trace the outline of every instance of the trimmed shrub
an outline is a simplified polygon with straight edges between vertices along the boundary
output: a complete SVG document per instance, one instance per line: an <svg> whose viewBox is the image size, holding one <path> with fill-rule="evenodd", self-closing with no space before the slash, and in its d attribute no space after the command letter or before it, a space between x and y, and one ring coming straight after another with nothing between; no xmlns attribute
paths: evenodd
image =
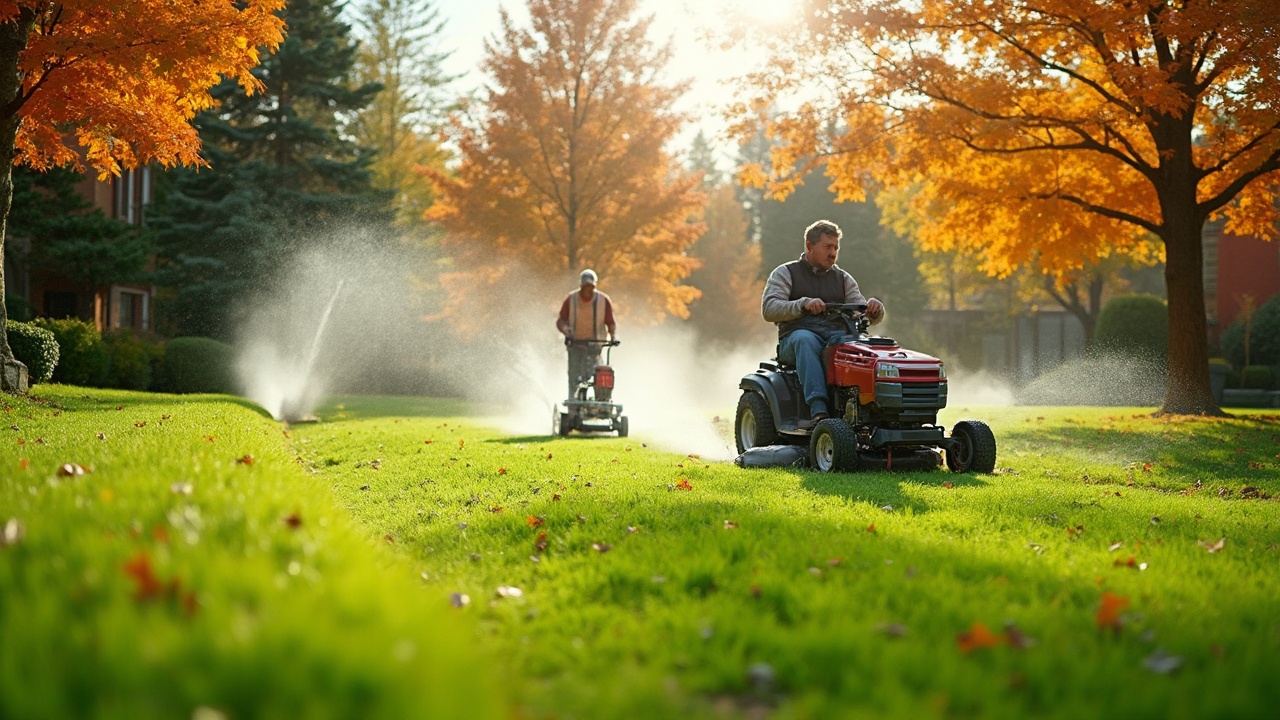
<svg viewBox="0 0 1280 720"><path fill-rule="evenodd" d="M1168 315L1165 301L1153 295L1127 295L1115 297L1106 304L1100 313L1095 330L1092 349L1094 354L1141 358L1162 363L1166 361L1168 349Z"/></svg>
<svg viewBox="0 0 1280 720"><path fill-rule="evenodd" d="M52 332L30 323L8 321L6 329L7 339L15 358L27 366L29 382L33 384L49 381L59 360L59 346Z"/></svg>
<svg viewBox="0 0 1280 720"><path fill-rule="evenodd" d="M107 369L108 359L101 335L93 323L73 318L63 319L39 318L34 324L53 333L59 347L60 357L52 377L55 382L84 386L98 386L102 384Z"/></svg>
<svg viewBox="0 0 1280 720"><path fill-rule="evenodd" d="M155 390L176 393L234 393L234 354L231 346L216 340L200 337L178 337L166 342L164 357L157 369Z"/></svg>
<svg viewBox="0 0 1280 720"><path fill-rule="evenodd" d="M1254 312L1250 333L1250 354L1249 361L1251 365L1269 365L1280 364L1280 293L1257 308ZM1223 354L1237 366L1244 365L1244 323L1238 318L1223 333L1220 339Z"/></svg>
<svg viewBox="0 0 1280 720"><path fill-rule="evenodd" d="M104 333L102 337L108 360L104 383L106 387L135 390L147 390L151 386L154 366L158 363L163 353L163 347L157 343L138 336L129 330L114 330Z"/></svg>

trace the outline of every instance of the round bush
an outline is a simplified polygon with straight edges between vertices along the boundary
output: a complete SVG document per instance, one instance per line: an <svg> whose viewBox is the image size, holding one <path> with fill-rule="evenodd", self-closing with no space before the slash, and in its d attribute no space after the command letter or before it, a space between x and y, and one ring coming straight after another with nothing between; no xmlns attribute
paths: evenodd
<svg viewBox="0 0 1280 720"><path fill-rule="evenodd" d="M1257 308L1254 313L1250 331L1250 351L1249 364L1254 365L1269 365L1280 364L1280 293ZM1237 366L1243 366L1245 361L1244 344L1244 322L1239 318L1222 333L1221 342L1223 354Z"/></svg>
<svg viewBox="0 0 1280 720"><path fill-rule="evenodd" d="M198 337L179 337L166 342L164 356L157 369L156 389L164 392L181 393L225 393L234 392L234 354L231 346L213 339Z"/></svg>
<svg viewBox="0 0 1280 720"><path fill-rule="evenodd" d="M152 384L153 368L163 352L163 346L138 336L128 330L114 330L103 334L102 339L108 358L104 386L114 388L137 390L148 390Z"/></svg>
<svg viewBox="0 0 1280 720"><path fill-rule="evenodd" d="M29 382L33 384L49 381L59 360L59 346L52 332L30 323L8 321L6 329L7 339L15 358L27 366Z"/></svg>
<svg viewBox="0 0 1280 720"><path fill-rule="evenodd" d="M35 318L35 311L31 304L23 297L17 295L5 294L5 301L6 312L8 321L23 322L29 322Z"/></svg>
<svg viewBox="0 0 1280 720"><path fill-rule="evenodd" d="M1168 349L1168 315L1166 303L1160 298L1150 295L1128 295L1115 297L1106 304L1099 316L1095 330L1092 349L1095 354L1130 357L1162 362L1166 361Z"/></svg>
<svg viewBox="0 0 1280 720"><path fill-rule="evenodd" d="M107 370L108 359L101 335L93 323L73 318L61 319L39 318L34 324L53 333L59 347L59 361L52 378L55 382L84 386L101 386Z"/></svg>

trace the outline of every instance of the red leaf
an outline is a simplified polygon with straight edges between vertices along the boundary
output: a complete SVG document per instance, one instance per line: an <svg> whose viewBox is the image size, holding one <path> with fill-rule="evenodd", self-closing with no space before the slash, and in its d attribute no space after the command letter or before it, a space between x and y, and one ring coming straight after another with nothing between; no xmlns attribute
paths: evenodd
<svg viewBox="0 0 1280 720"><path fill-rule="evenodd" d="M947 489L951 489L953 488L953 484L951 482L947 481L943 483L943 487Z"/></svg>
<svg viewBox="0 0 1280 720"><path fill-rule="evenodd" d="M682 478L677 484L676 482L676 487L682 490L692 490L693 488L692 484L688 480L687 478Z"/></svg>
<svg viewBox="0 0 1280 720"><path fill-rule="evenodd" d="M507 473L507 469L504 467L502 467L497 470L497 473L501 475L505 475Z"/></svg>
<svg viewBox="0 0 1280 720"><path fill-rule="evenodd" d="M1098 627L1102 629L1110 628L1118 631L1121 626L1121 613L1130 603L1129 598L1108 592L1104 592L1101 598L1101 603L1096 613L1095 619Z"/></svg>
<svg viewBox="0 0 1280 720"><path fill-rule="evenodd" d="M155 574L149 559L145 553L140 552L123 566L124 571L136 584L134 596L135 600L142 601L148 600L158 596L162 590L162 586Z"/></svg>
<svg viewBox="0 0 1280 720"><path fill-rule="evenodd" d="M996 647L1003 643L1004 639L999 635L993 633L983 624L975 621L968 631L958 634L956 640L958 648L964 653L968 653L976 649L983 648Z"/></svg>
<svg viewBox="0 0 1280 720"><path fill-rule="evenodd" d="M560 494L556 493L553 493L552 498L553 501L559 501L561 498Z"/></svg>

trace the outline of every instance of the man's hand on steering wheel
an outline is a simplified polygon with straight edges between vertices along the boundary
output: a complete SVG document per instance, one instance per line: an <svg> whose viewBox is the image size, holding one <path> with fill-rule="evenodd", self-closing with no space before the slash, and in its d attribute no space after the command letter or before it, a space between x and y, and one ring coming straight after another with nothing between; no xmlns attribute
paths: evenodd
<svg viewBox="0 0 1280 720"><path fill-rule="evenodd" d="M816 298L810 298L803 306L809 313L816 315L825 311L826 305L822 299Z"/></svg>
<svg viewBox="0 0 1280 720"><path fill-rule="evenodd" d="M867 307L865 314L869 321L873 324L877 323L883 318L885 310L883 303L875 298L869 298L867 302Z"/></svg>

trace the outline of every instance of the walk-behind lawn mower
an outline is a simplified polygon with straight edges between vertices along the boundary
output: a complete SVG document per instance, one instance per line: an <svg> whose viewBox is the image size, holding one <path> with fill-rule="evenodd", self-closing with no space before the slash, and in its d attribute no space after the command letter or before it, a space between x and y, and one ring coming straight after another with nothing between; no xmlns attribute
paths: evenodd
<svg viewBox="0 0 1280 720"><path fill-rule="evenodd" d="M583 432L617 432L619 437L627 437L629 430L628 417L622 414L623 405L612 401L615 376L614 371L609 363L612 348L620 344L618 340L566 340L566 348L571 351L573 347L588 347L603 348L605 352L605 362L594 366L593 373L577 375L575 388L571 397L553 409L553 420L552 431L554 435L565 436L575 430Z"/></svg>
<svg viewBox="0 0 1280 720"><path fill-rule="evenodd" d="M942 464L942 452L950 471L992 473L996 462L996 441L988 425L976 419L956 422L949 437L937 423L937 412L947 405L947 381L941 360L903 348L890 338L869 336L864 304L827 304L825 313L843 318L854 340L824 348L823 357L832 416L808 428L808 411L795 367L772 360L761 362L759 368L742 378L735 428L738 453L765 446L808 445L810 466L825 472L848 472L860 470L931 470Z"/></svg>

